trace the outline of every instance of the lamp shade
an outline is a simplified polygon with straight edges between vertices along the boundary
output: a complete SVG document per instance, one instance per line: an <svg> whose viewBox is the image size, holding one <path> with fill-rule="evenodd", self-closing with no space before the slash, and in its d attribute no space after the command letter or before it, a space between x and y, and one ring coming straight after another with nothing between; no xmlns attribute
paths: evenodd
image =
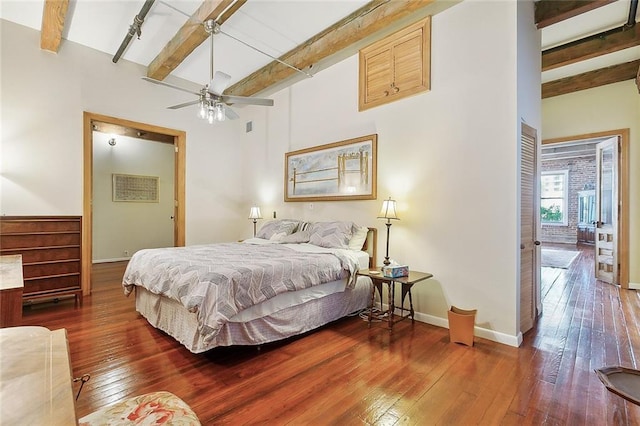
<svg viewBox="0 0 640 426"><path fill-rule="evenodd" d="M249 218L250 219L262 219L261 213L259 207L253 206L255 207L251 207Z"/></svg>
<svg viewBox="0 0 640 426"><path fill-rule="evenodd" d="M390 219L399 220L396 210L396 201L390 198L384 201L380 212L377 218L384 219Z"/></svg>

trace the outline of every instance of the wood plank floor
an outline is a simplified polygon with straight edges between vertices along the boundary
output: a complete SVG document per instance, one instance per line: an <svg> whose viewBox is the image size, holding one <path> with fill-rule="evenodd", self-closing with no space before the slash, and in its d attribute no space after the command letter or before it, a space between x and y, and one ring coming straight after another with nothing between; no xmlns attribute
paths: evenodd
<svg viewBox="0 0 640 426"><path fill-rule="evenodd" d="M71 300L25 307L23 324L67 329L74 375L92 374L76 403L79 417L120 399L152 391L167 390L179 396L193 408L203 424L348 425L416 425L523 424L628 425L640 423L640 408L605 390L592 369L614 363L636 368L636 358L640 353L640 300L636 292L622 290L592 279L593 249L585 245L569 269L553 272L553 283L546 287L543 312L535 329L526 334L522 347L514 348L477 338L474 348L449 343L448 330L420 323L398 323L392 336L382 327L368 328L359 317L346 318L307 335L258 349L249 347L220 348L196 356L163 333L149 326L135 311L133 299L124 297L120 286L123 264L95 265L92 295L77 309Z"/></svg>

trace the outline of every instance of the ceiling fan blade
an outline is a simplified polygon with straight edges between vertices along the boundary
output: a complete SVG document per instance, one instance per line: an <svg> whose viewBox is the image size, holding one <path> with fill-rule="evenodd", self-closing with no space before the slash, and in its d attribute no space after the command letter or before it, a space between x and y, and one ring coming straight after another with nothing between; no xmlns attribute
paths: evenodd
<svg viewBox="0 0 640 426"><path fill-rule="evenodd" d="M187 89L168 83L162 81L147 77L140 77L144 80L154 84L165 86L171 88L200 96L200 93Z"/></svg>
<svg viewBox="0 0 640 426"><path fill-rule="evenodd" d="M167 109L174 109L172 110L178 109L189 106L194 105L200 103L200 100L193 100L195 101L191 101L167 107Z"/></svg>
<svg viewBox="0 0 640 426"><path fill-rule="evenodd" d="M208 91L213 94L220 96L228 86L231 79L231 76L221 71L217 71L214 76L214 77L209 84Z"/></svg>
<svg viewBox="0 0 640 426"><path fill-rule="evenodd" d="M227 106L225 106L224 109L226 118L231 119L229 120L234 120L239 118L239 115L233 110Z"/></svg>
<svg viewBox="0 0 640 426"><path fill-rule="evenodd" d="M263 98L249 97L226 95L221 95L221 101L230 104L246 104L250 105L271 106L275 105L272 99Z"/></svg>

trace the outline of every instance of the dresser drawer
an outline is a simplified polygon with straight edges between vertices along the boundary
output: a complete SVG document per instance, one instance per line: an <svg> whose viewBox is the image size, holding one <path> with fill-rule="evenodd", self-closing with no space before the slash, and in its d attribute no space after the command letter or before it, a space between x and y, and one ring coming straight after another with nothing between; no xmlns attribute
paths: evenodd
<svg viewBox="0 0 640 426"><path fill-rule="evenodd" d="M80 285L79 274L71 274L65 275L33 278L29 279L25 278L24 282L23 297L27 298L31 296L46 292L58 291L61 292L68 292L80 289Z"/></svg>
<svg viewBox="0 0 640 426"><path fill-rule="evenodd" d="M47 262L30 264L25 262L23 265L23 273L24 279L52 276L75 273L76 274L80 274L80 262L77 260L69 260L67 261Z"/></svg>
<svg viewBox="0 0 640 426"><path fill-rule="evenodd" d="M0 223L0 234L26 233L55 232L71 231L80 232L81 230L81 223L77 218L65 219L45 219L36 218L32 219L3 219Z"/></svg>
<svg viewBox="0 0 640 426"><path fill-rule="evenodd" d="M20 249L38 247L74 246L79 246L81 242L80 234L79 232L63 233L42 233L20 234L3 234L0 238L0 247L2 247L3 251L7 249Z"/></svg>
<svg viewBox="0 0 640 426"><path fill-rule="evenodd" d="M71 259L78 260L81 258L81 249L79 245L77 246L49 247L41 247L17 249L5 249L3 246L2 253L3 255L14 254L21 254L23 263L32 263Z"/></svg>

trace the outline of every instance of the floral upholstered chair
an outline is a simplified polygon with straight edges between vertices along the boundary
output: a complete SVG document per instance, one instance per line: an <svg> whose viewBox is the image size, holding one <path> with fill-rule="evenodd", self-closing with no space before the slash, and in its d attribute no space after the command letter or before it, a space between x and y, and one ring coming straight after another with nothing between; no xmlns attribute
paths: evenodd
<svg viewBox="0 0 640 426"><path fill-rule="evenodd" d="M165 425L185 426L200 425L198 418L189 406L179 398L170 392L162 391L145 394L131 398L108 406L81 418L79 422L79 426L104 426L127 425L142 425L146 426Z"/></svg>

